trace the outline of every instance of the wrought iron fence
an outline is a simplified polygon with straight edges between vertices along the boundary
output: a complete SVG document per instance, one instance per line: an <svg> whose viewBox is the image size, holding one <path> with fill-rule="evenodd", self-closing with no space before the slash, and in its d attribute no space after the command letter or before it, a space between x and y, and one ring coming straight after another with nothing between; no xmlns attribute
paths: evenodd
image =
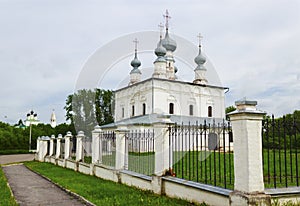
<svg viewBox="0 0 300 206"><path fill-rule="evenodd" d="M85 136L84 137L82 141L83 151L83 157L82 161L85 163L86 163L90 164L92 161L92 138Z"/></svg>
<svg viewBox="0 0 300 206"><path fill-rule="evenodd" d="M106 132L101 132L99 135L99 151L100 163L107 166L115 167L116 153L116 137L114 131L104 131Z"/></svg>
<svg viewBox="0 0 300 206"><path fill-rule="evenodd" d="M266 118L263 122L262 136L263 138L263 158L264 180L266 188L275 188L282 187L299 186L299 173L300 155L300 126L299 122L295 118L290 116L277 119L276 120L273 114L271 118Z"/></svg>
<svg viewBox="0 0 300 206"><path fill-rule="evenodd" d="M189 124L187 125L177 125L169 127L169 139L170 149L169 158L170 166L169 175L175 176L179 178L226 188L233 188L234 175L233 166L233 153L232 132L230 122L221 121L223 122L208 124L205 120L203 124L198 124L198 122L194 125Z"/></svg>
<svg viewBox="0 0 300 206"><path fill-rule="evenodd" d="M125 135L125 146L126 144L125 153L125 169L139 173L147 175L152 175L154 172L154 137L154 131L149 129L150 130L139 130L127 132Z"/></svg>

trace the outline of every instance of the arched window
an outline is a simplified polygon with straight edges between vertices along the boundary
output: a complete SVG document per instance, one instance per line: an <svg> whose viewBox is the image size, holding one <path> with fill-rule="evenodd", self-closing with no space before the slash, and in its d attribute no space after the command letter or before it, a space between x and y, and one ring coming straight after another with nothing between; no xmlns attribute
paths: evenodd
<svg viewBox="0 0 300 206"><path fill-rule="evenodd" d="M169 114L174 114L174 105L175 104L171 103L169 105Z"/></svg>
<svg viewBox="0 0 300 206"><path fill-rule="evenodd" d="M135 108L133 104L132 106L132 116L136 115L135 114Z"/></svg>
<svg viewBox="0 0 300 206"><path fill-rule="evenodd" d="M208 117L212 117L212 106L208 106Z"/></svg>
<svg viewBox="0 0 300 206"><path fill-rule="evenodd" d="M189 115L192 116L193 116L193 105L189 105Z"/></svg>
<svg viewBox="0 0 300 206"><path fill-rule="evenodd" d="M146 105L147 104L143 103L143 115L147 114L146 113Z"/></svg>

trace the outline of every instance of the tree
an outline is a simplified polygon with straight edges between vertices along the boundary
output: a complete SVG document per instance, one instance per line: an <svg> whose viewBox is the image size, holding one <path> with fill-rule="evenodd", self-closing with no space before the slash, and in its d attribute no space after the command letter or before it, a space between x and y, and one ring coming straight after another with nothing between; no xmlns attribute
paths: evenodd
<svg viewBox="0 0 300 206"><path fill-rule="evenodd" d="M236 110L236 107L235 107L231 105L232 106L226 107L225 112L226 116L226 120L229 120L229 116L227 114Z"/></svg>
<svg viewBox="0 0 300 206"><path fill-rule="evenodd" d="M113 122L113 107L112 109L113 101L113 92L110 90L104 90L100 89L90 90L82 89L84 90L79 90L75 93L68 96L66 100L66 105L64 108L66 111L66 121L70 120L72 126L73 124L77 132L81 130L84 131L87 136L91 136L91 131L93 130L95 125L99 124L100 125L107 124Z"/></svg>

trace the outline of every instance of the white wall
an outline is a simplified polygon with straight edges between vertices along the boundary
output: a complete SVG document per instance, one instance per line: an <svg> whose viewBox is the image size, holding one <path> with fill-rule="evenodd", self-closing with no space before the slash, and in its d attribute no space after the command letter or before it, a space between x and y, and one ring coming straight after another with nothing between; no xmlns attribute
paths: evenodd
<svg viewBox="0 0 300 206"><path fill-rule="evenodd" d="M131 117L132 113L132 104L135 108L135 116L142 115L143 109L141 104L146 103L146 114L152 113L165 114L169 114L169 103L174 103L174 115L180 115L189 116L189 105L193 105L193 116L204 117L208 117L208 106L212 106L213 110L212 115L213 118L225 118L224 88L204 87L204 86L175 81L156 79L149 79L139 83L120 90L116 91L115 98L116 105L115 106L115 120L117 121ZM122 118L122 106L124 109L124 117Z"/></svg>

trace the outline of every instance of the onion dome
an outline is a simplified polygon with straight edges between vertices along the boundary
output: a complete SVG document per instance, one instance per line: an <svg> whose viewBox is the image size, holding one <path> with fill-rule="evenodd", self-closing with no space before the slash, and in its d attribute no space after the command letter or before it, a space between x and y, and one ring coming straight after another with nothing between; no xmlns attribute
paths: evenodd
<svg viewBox="0 0 300 206"><path fill-rule="evenodd" d="M134 58L131 62L131 66L135 68L139 68L137 67L141 66L141 62L140 61L137 57L137 53L135 53L135 57Z"/></svg>
<svg viewBox="0 0 300 206"><path fill-rule="evenodd" d="M162 41L161 38L158 44L156 50L155 48L155 52L156 56L161 57L165 56L166 52L166 50L162 45Z"/></svg>
<svg viewBox="0 0 300 206"><path fill-rule="evenodd" d="M195 62L198 66L197 65L196 70L201 69L207 70L206 69L204 66L204 65L206 61L206 59L202 54L201 49L201 45L199 45L199 51L198 56L196 56L194 60Z"/></svg>
<svg viewBox="0 0 300 206"><path fill-rule="evenodd" d="M168 29L166 29L166 32L165 37L162 41L162 46L168 51L174 52L176 50L177 46L177 45L176 41L169 37Z"/></svg>

